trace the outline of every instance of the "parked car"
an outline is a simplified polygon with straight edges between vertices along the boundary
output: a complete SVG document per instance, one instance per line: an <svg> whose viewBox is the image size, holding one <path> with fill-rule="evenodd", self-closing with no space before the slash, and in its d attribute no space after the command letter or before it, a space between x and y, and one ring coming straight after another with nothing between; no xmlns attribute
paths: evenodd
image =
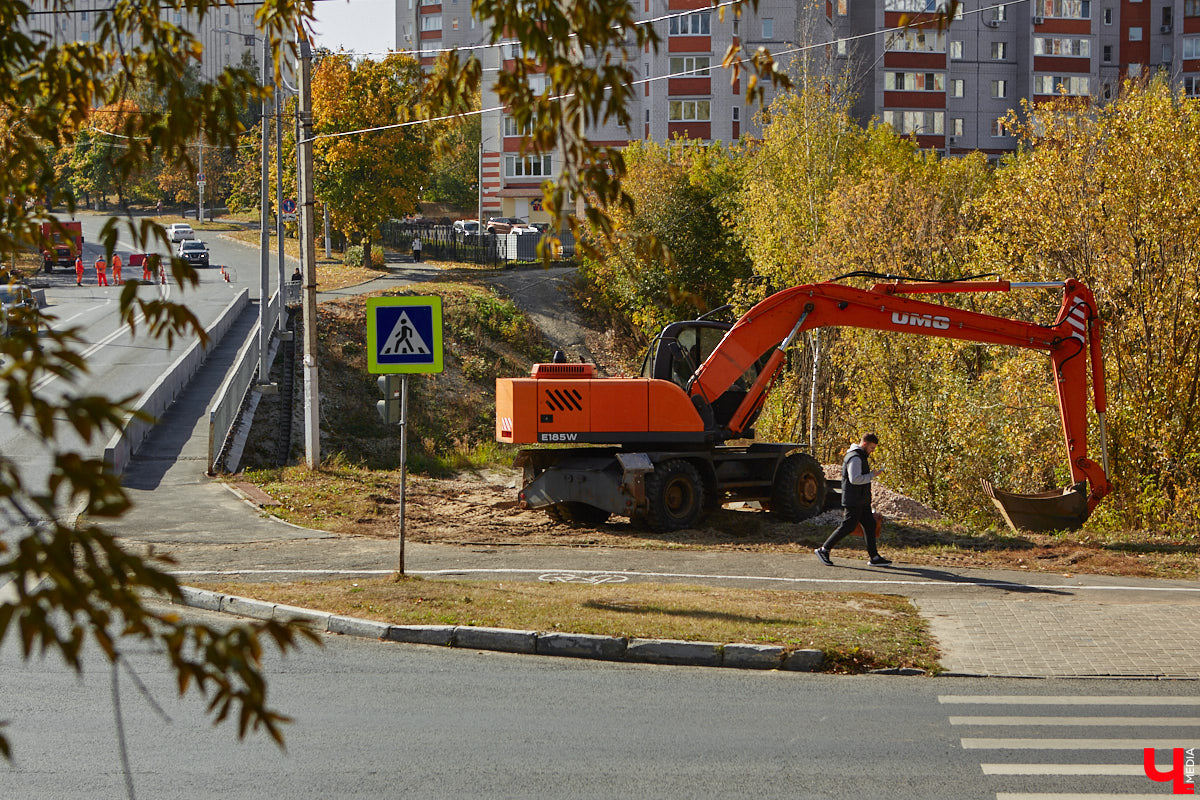
<svg viewBox="0 0 1200 800"><path fill-rule="evenodd" d="M479 234L480 226L478 220L458 220L453 223L453 231L456 237L461 238L473 237Z"/></svg>
<svg viewBox="0 0 1200 800"><path fill-rule="evenodd" d="M186 240L180 242L176 255L185 260L193 267L208 267L210 263L210 254L208 248L202 241L196 240Z"/></svg>
<svg viewBox="0 0 1200 800"><path fill-rule="evenodd" d="M8 335L9 331L18 327L31 328L36 334L37 328L37 315L38 303L29 287L23 284L15 283L0 285L0 335Z"/></svg>
<svg viewBox="0 0 1200 800"><path fill-rule="evenodd" d="M534 222L529 225L538 231L543 234L548 233L550 226L550 224L546 222Z"/></svg>
<svg viewBox="0 0 1200 800"><path fill-rule="evenodd" d="M186 223L175 223L166 228L169 239L172 243L195 239L195 234L191 226Z"/></svg>
<svg viewBox="0 0 1200 800"><path fill-rule="evenodd" d="M515 228L524 228L529 226L524 219L515 217L499 217L489 219L487 225L487 233L500 235L508 233Z"/></svg>

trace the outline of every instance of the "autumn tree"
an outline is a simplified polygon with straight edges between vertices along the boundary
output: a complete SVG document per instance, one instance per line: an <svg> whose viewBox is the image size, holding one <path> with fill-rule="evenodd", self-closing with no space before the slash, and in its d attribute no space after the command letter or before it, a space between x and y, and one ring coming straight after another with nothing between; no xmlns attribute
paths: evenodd
<svg viewBox="0 0 1200 800"><path fill-rule="evenodd" d="M740 183L740 153L719 144L634 142L625 150L625 186L634 202L632 208L615 211L612 218L616 236L611 242L598 244L596 255L585 259L582 269L590 304L645 339L653 335L669 321L693 317L726 303L735 282L750 275L750 262L729 218L735 207L735 195ZM669 258L657 258L638 245L650 235L667 248Z"/></svg>
<svg viewBox="0 0 1200 800"><path fill-rule="evenodd" d="M366 59L356 62L348 55L340 53L323 57L314 71L312 85L315 146L315 181L318 193L329 206L333 224L364 247L364 263L370 264L372 238L377 235L381 222L416 211L418 199L429 175L431 149L428 131L421 125L393 127L413 118L411 113L421 94L422 78L420 65L409 56L392 54L379 61ZM350 136L336 135L344 132L379 127L386 129Z"/></svg>
<svg viewBox="0 0 1200 800"><path fill-rule="evenodd" d="M445 123L433 131L433 151L434 157L422 199L431 202L443 202L460 209L476 209L479 195L479 149L481 134L480 116L470 116Z"/></svg>
<svg viewBox="0 0 1200 800"><path fill-rule="evenodd" d="M99 523L128 509L129 498L101 458L87 453L88 446L124 425L134 399L89 395L76 383L87 372L86 345L74 327L42 325L40 335L22 326L0 340L0 390L12 413L5 418L41 443L49 468L44 482L33 479L12 454L0 453L0 505L9 524L0 543L0 583L9 591L0 602L0 643L12 639L24 656L50 653L81 670L84 646L93 646L115 665L132 639L161 653L181 692L198 691L207 699L214 720L237 718L239 735L258 728L280 740L283 717L269 707L260 661L265 639L289 650L297 633L274 621L222 629L186 621L146 604L141 592L179 600L180 587L159 562L125 552ZM43 223L58 221L49 209L61 204L74 211L78 198L71 183L90 192L114 189L118 196L158 158L195 167L189 149L201 139L232 148L241 129L237 113L247 98L263 95L254 75L234 69L192 93L182 84L189 66L201 59L201 45L187 27L168 23L169 10L202 17L220 6L210 0L153 3L119 0L93 11L91 41L63 43L33 32L30 5L15 0L0 0L0 70L6 91L0 93L0 142L7 166L0 174L0 252L37 249ZM124 326L139 326L168 340L205 336L197 319L184 305L140 292L137 281L124 286L115 310ZM265 0L256 13L258 24L281 52L312 16L308 0ZM111 254L119 237L141 250L168 246L164 231L152 221L114 218L105 224L97 241ZM77 165L79 174L64 186L55 179L54 155L103 152L105 157ZM171 276L184 290L198 278L185 261L172 260ZM144 88L162 98L162 108L128 107ZM72 392L43 390L46 375L77 384ZM66 507L81 504L87 524L67 525ZM100 151L98 129L121 144ZM97 122L97 109L117 109L105 123ZM7 741L0 737L0 752L8 753Z"/></svg>

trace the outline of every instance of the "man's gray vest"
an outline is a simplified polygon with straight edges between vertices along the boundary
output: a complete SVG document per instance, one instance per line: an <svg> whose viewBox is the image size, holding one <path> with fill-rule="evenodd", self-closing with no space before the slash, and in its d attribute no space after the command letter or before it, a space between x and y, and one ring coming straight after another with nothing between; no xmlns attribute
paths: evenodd
<svg viewBox="0 0 1200 800"><path fill-rule="evenodd" d="M854 445L847 452L843 460L841 488L842 492L842 507L849 507L871 505L871 482L859 485L851 483L849 479L849 465L853 459L861 459L861 474L866 475L871 471L866 451L859 445Z"/></svg>

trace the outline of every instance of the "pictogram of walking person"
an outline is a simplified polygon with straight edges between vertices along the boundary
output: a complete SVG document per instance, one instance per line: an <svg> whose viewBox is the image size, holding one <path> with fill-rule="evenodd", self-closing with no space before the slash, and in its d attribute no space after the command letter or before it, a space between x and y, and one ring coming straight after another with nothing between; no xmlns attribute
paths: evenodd
<svg viewBox="0 0 1200 800"><path fill-rule="evenodd" d="M413 332L412 328L406 316L401 318L397 334L389 345L384 349L383 354L388 355L402 355L414 353L418 350L412 343L411 339Z"/></svg>

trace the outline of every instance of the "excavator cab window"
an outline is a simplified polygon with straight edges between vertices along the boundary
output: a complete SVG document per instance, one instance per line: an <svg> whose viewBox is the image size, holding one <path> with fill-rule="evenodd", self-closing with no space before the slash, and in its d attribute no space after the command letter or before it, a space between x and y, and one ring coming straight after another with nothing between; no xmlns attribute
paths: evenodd
<svg viewBox="0 0 1200 800"><path fill-rule="evenodd" d="M686 391L697 368L706 361L731 327L733 323L711 320L696 320L673 323L667 326L651 345L641 376L672 381ZM725 393L711 402L717 424L724 424L731 417L754 382L767 356L765 356L747 370Z"/></svg>

